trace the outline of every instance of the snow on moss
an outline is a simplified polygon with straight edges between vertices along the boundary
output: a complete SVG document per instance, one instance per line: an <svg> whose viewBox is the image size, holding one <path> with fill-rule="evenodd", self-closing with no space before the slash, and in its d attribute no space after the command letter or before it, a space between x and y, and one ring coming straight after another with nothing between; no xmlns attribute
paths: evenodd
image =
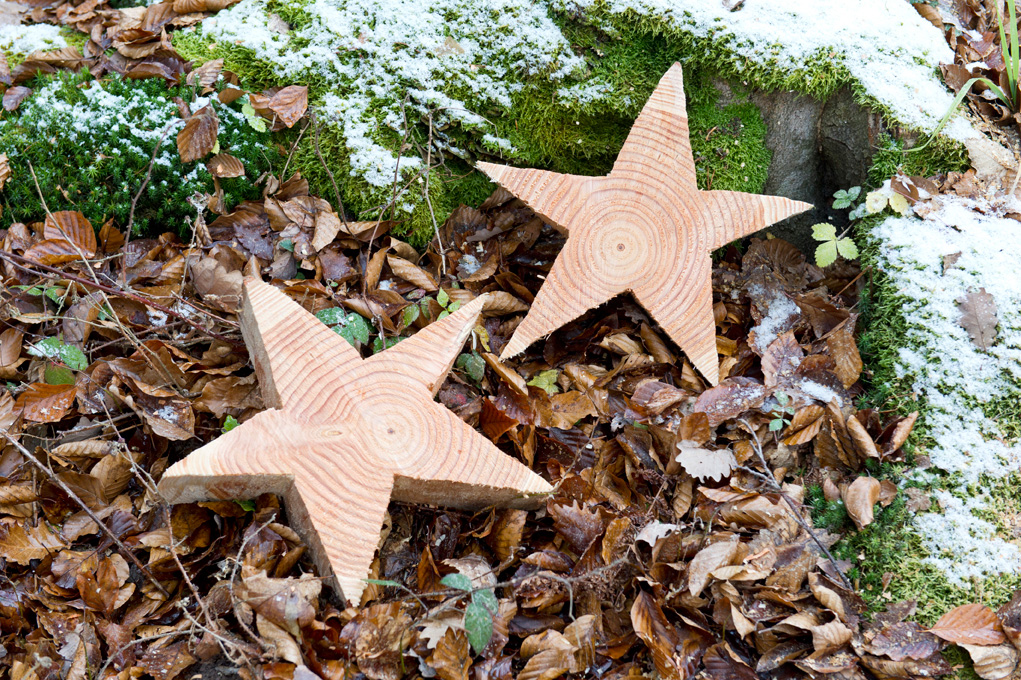
<svg viewBox="0 0 1021 680"><path fill-rule="evenodd" d="M394 155L395 141L406 135L405 122L432 116L437 148L458 155L466 154L445 131L451 127L483 131L482 143L493 149L513 149L509 140L494 136L479 111L489 107L512 108L512 95L522 87L522 78L533 77L556 83L583 66L542 5L520 0L389 0L316 0L300 6L304 23L285 36L269 28L267 0L244 0L203 23L201 31L208 37L250 49L259 58L271 64L277 77L287 80L325 79L329 91L320 102L325 122L341 129L350 151L350 173L376 187L385 187L422 165L421 158Z"/></svg>
<svg viewBox="0 0 1021 680"><path fill-rule="evenodd" d="M939 196L923 219L893 216L877 226L872 235L879 241L879 265L890 277L903 299L902 313L907 325L906 346L898 348L897 376L910 380L916 393L926 401L926 427L935 444L927 451L936 467L947 472L961 485L941 501L944 512L920 516L916 522L930 556L927 560L942 569L955 584L964 585L969 578L1021 571L1021 547L995 535L994 527L974 514L987 505L983 498L970 498L972 489L1021 469L1021 444L1007 437L1004 425L985 414L992 402L1021 394L1021 277L1017 277L1017 256L1021 249L1021 224L1004 216L1007 211L1017 211L1017 205L996 204L954 196ZM995 343L985 351L973 343L960 321L959 299L983 288L994 297L999 315Z"/></svg>
<svg viewBox="0 0 1021 680"><path fill-rule="evenodd" d="M562 12L605 17L599 27L612 32L616 21L630 22L636 16L697 38L708 38L735 57L730 64L740 73L751 65L785 73L799 70L810 73L823 69L844 69L862 90L902 124L930 132L952 105L952 97L936 73L940 62L953 63L954 57L941 32L919 15L908 2L900 0L746 0L738 11L729 11L723 2L704 0L551 0L553 6ZM957 140L977 135L964 120L955 120L946 133Z"/></svg>
<svg viewBox="0 0 1021 680"><path fill-rule="evenodd" d="M25 55L35 51L58 49L68 46L58 27L47 24L34 24L32 25L7 25L0 27L0 51L10 54L16 54Z"/></svg>

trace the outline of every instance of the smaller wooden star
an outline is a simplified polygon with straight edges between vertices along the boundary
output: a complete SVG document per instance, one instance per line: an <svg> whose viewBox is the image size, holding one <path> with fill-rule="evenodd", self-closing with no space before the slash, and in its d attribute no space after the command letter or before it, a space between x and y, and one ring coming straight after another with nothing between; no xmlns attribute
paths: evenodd
<svg viewBox="0 0 1021 680"><path fill-rule="evenodd" d="M165 471L158 490L170 502L253 498L263 493L282 494L291 524L308 540L311 556L323 576L332 576L346 598L357 605L379 540L381 526L390 499L471 509L497 505L534 508L552 488L541 477L504 453L433 398L481 313L484 295L387 350L364 360L349 343L275 288L252 278L245 281L241 321L243 334L255 366L265 401L270 408L197 450Z"/></svg>
<svg viewBox="0 0 1021 680"><path fill-rule="evenodd" d="M522 200L548 221L568 233L568 239L529 310L502 353L504 359L517 355L538 339L621 293L631 292L712 385L719 379L712 300L710 251L812 207L805 203L784 198L729 191L700 191L696 185L696 173L690 144L681 66L675 63L661 80L634 124L608 177L579 176L483 163L477 167Z"/></svg>

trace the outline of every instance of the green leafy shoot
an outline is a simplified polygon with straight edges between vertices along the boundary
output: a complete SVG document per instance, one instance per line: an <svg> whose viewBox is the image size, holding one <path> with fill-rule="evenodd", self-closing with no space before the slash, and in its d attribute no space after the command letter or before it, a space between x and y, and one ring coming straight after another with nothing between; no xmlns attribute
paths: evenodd
<svg viewBox="0 0 1021 680"><path fill-rule="evenodd" d="M378 336L373 339L372 345L373 353L377 353L383 351L392 347L402 340L402 337L395 337L385 338L385 341Z"/></svg>
<svg viewBox="0 0 1021 680"><path fill-rule="evenodd" d="M65 344L55 337L47 337L28 349L28 353L33 356L45 358L62 363L72 370L79 371L84 370L89 364L87 357L82 350L74 346Z"/></svg>
<svg viewBox="0 0 1021 680"><path fill-rule="evenodd" d="M421 310L419 306L413 303L404 309L402 317L402 321L404 328L408 327L416 321L421 316Z"/></svg>
<svg viewBox="0 0 1021 680"><path fill-rule="evenodd" d="M235 417L231 415L227 415L224 421L222 428L222 432L226 433L230 431L239 425L239 423Z"/></svg>
<svg viewBox="0 0 1021 680"><path fill-rule="evenodd" d="M845 190L839 190L834 193L834 198L833 209L848 209L861 193L861 186L856 186Z"/></svg>
<svg viewBox="0 0 1021 680"><path fill-rule="evenodd" d="M485 372L485 362L481 355L477 352L461 353L456 360L455 367L465 372L471 380L478 384L484 378Z"/></svg>
<svg viewBox="0 0 1021 680"><path fill-rule="evenodd" d="M772 410L773 419L769 422L769 432L776 432L780 430L791 422L788 416L793 416L796 411L790 404L790 398L784 391L777 391L774 396L780 408Z"/></svg>
<svg viewBox="0 0 1021 680"><path fill-rule="evenodd" d="M559 392L559 388L556 382L559 375L559 371L555 369L549 369L536 374L527 384L531 386L539 387L546 391L551 396Z"/></svg>
<svg viewBox="0 0 1021 680"><path fill-rule="evenodd" d="M821 243L816 250L815 257L817 266L826 267L834 263L839 256L849 260L856 259L859 255L858 249L851 237L845 236L838 237L835 226L827 223L820 223L813 226L812 230L813 238Z"/></svg>
<svg viewBox="0 0 1021 680"><path fill-rule="evenodd" d="M473 587L469 578L463 574L457 573L445 576L440 582L451 588L471 593L471 600L465 609L464 626L472 649L478 654L484 649L491 639L493 632L493 617L498 611L499 603L492 589L481 589L473 591Z"/></svg>
<svg viewBox="0 0 1021 680"><path fill-rule="evenodd" d="M338 307L321 310L315 314L317 318L346 340L353 346L357 348L361 344L368 344L370 335L370 328L367 321L360 315L354 312L348 312Z"/></svg>
<svg viewBox="0 0 1021 680"><path fill-rule="evenodd" d="M44 372L44 380L46 384L55 385L71 385L75 384L76 380L74 372L65 366L50 364L45 367Z"/></svg>
<svg viewBox="0 0 1021 680"><path fill-rule="evenodd" d="M256 508L255 502L251 500L234 500L235 503L247 512L253 512Z"/></svg>

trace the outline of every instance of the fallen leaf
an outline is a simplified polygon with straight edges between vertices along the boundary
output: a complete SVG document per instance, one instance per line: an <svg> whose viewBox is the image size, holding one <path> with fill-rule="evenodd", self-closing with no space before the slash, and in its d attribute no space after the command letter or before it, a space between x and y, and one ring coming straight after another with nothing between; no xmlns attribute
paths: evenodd
<svg viewBox="0 0 1021 680"><path fill-rule="evenodd" d="M974 603L957 607L944 614L929 631L933 634L943 639L956 644L987 645L998 645L1004 642L1005 638L995 613L985 605Z"/></svg>
<svg viewBox="0 0 1021 680"><path fill-rule="evenodd" d="M206 106L191 116L177 136L177 145L181 161L187 163L200 159L210 152L216 144L218 131L218 118L211 107Z"/></svg>
<svg viewBox="0 0 1021 680"><path fill-rule="evenodd" d="M962 315L959 321L960 325L967 331L973 343L981 349L989 349L995 342L997 333L996 328L998 322L996 301L993 296L986 292L985 288L981 288L977 291L971 290L958 301L958 308Z"/></svg>
<svg viewBox="0 0 1021 680"><path fill-rule="evenodd" d="M732 470L737 467L737 462L732 451L728 449L709 450L704 448L688 446L685 441L681 441L677 443L678 452L676 459L688 474L703 481L710 478L717 482L731 474Z"/></svg>
<svg viewBox="0 0 1021 680"><path fill-rule="evenodd" d="M873 508L879 497L881 489L880 482L872 477L863 476L858 478L843 491L843 500L848 513L859 530L872 523L874 517Z"/></svg>

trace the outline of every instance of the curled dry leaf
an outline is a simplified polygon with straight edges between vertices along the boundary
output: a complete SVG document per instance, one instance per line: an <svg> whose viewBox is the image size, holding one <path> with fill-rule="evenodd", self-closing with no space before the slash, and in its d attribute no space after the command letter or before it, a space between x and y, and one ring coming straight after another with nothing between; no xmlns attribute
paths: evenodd
<svg viewBox="0 0 1021 680"><path fill-rule="evenodd" d="M843 500L848 513L859 530L870 524L874 520L873 507L879 498L881 490L881 483L874 478L863 476L858 478L843 491Z"/></svg>
<svg viewBox="0 0 1021 680"><path fill-rule="evenodd" d="M817 654L824 654L840 647L849 642L852 636L852 631L843 623L837 620L820 625L814 626L810 629L812 636L813 646Z"/></svg>
<svg viewBox="0 0 1021 680"><path fill-rule="evenodd" d="M985 680L1006 680L1015 677L1015 673L1019 668L1021 653L1010 644L1004 644L989 646L984 646L962 643L960 646L967 650L973 661L975 673Z"/></svg>
<svg viewBox="0 0 1021 680"><path fill-rule="evenodd" d="M1006 640L995 613L989 608L982 604L974 603L957 607L944 614L929 631L933 634L947 641L958 644L985 645L997 645L1002 643Z"/></svg>
<svg viewBox="0 0 1021 680"><path fill-rule="evenodd" d="M240 303L244 277L240 271L228 271L217 259L210 257L206 257L191 265L191 271L195 288L204 301L228 312L236 312Z"/></svg>
<svg viewBox="0 0 1021 680"><path fill-rule="evenodd" d="M200 85L205 88L211 88L219 79L223 68L224 60L221 58L206 62L197 68L191 71L187 76L186 83L190 86Z"/></svg>
<svg viewBox="0 0 1021 680"><path fill-rule="evenodd" d="M663 611L652 595L643 591L636 598L630 613L632 625L635 632L650 651L656 669L663 680L684 680L694 676L698 662L705 648L705 641L702 635L684 625L674 625L666 617Z"/></svg>
<svg viewBox="0 0 1021 680"><path fill-rule="evenodd" d="M854 335L856 315L852 315L832 330L826 340L827 348L835 363L834 371L845 387L850 387L857 381L861 374L863 364Z"/></svg>
<svg viewBox="0 0 1021 680"><path fill-rule="evenodd" d="M230 178L241 177L245 175L245 171L243 163L238 159L230 154L220 153L209 159L206 164L211 175L218 178Z"/></svg>
<svg viewBox="0 0 1021 680"><path fill-rule="evenodd" d="M218 131L218 119L215 112L210 106L206 106L191 116L177 135L177 145L181 161L185 163L194 161L203 157L213 149L216 143Z"/></svg>
<svg viewBox="0 0 1021 680"><path fill-rule="evenodd" d="M11 171L8 157L6 153L0 153L0 190L2 190L5 185L11 178Z"/></svg>
<svg viewBox="0 0 1021 680"><path fill-rule="evenodd" d="M438 291L438 286L433 276L424 269L405 259L394 255L387 255L387 262L395 275L416 286L430 292Z"/></svg>

